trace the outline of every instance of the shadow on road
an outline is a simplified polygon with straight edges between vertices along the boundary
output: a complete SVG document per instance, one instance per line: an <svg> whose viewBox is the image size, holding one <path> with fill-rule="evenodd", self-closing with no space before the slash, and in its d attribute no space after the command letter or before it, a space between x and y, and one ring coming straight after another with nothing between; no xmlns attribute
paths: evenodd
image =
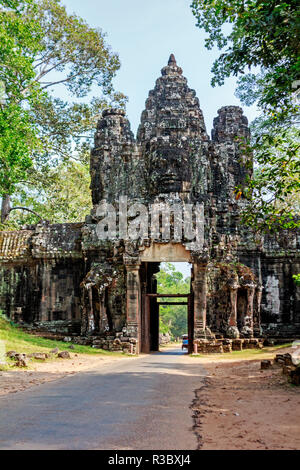
<svg viewBox="0 0 300 470"><path fill-rule="evenodd" d="M193 390L198 388L205 374L203 368L188 359L187 355L180 347L165 350L144 356L134 361L130 359L104 366L98 370L94 369L41 386L0 400L1 417L0 430L0 449L145 449L168 449L195 448L196 444L193 439L191 414L189 406L194 396Z"/></svg>
<svg viewBox="0 0 300 470"><path fill-rule="evenodd" d="M177 355L181 356L184 355L188 355L188 354L187 350L164 350L159 350L161 351L151 352L151 354L162 355L172 355L170 356Z"/></svg>

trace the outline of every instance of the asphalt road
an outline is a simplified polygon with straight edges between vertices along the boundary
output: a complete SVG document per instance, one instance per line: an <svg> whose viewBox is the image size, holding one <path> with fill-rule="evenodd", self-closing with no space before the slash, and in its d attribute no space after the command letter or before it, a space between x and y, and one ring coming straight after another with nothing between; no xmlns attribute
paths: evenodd
<svg viewBox="0 0 300 470"><path fill-rule="evenodd" d="M197 449L197 441L192 429L193 425L192 413L190 406L194 398L194 390L200 387L205 373L202 367L178 349L174 349L108 364L95 369L7 396L0 399L0 449L78 449L141 450L146 449L163 450Z"/></svg>

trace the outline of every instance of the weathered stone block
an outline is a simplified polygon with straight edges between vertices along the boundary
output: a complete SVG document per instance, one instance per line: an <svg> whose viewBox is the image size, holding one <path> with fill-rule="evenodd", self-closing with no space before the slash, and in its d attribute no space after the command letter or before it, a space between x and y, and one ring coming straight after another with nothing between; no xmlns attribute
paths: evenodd
<svg viewBox="0 0 300 470"><path fill-rule="evenodd" d="M6 356L12 359L15 358L15 357L18 353L17 352L12 350L13 351L8 351L6 354Z"/></svg>
<svg viewBox="0 0 300 470"><path fill-rule="evenodd" d="M261 369L268 369L272 366L272 362L269 360L264 360L262 361L261 362Z"/></svg>
<svg viewBox="0 0 300 470"><path fill-rule="evenodd" d="M57 354L59 352L59 348L55 348L51 350L50 353L53 354Z"/></svg>
<svg viewBox="0 0 300 470"><path fill-rule="evenodd" d="M232 350L235 351L242 351L243 347L243 340L241 339L236 339L232 340Z"/></svg>
<svg viewBox="0 0 300 470"><path fill-rule="evenodd" d="M223 342L223 352L226 353L231 353L232 351L232 345L230 344L224 344Z"/></svg>
<svg viewBox="0 0 300 470"><path fill-rule="evenodd" d="M223 347L222 343L209 343L207 344L206 345L206 352L209 353L223 353Z"/></svg>
<svg viewBox="0 0 300 470"><path fill-rule="evenodd" d="M296 369L291 371L290 373L291 383L298 386L300 385L300 367L299 365Z"/></svg>
<svg viewBox="0 0 300 470"><path fill-rule="evenodd" d="M249 349L250 340L246 338L242 339L242 349Z"/></svg>
<svg viewBox="0 0 300 470"><path fill-rule="evenodd" d="M282 373L285 375L287 375L291 376L292 371L293 371L297 368L294 366L290 366L284 365L282 369Z"/></svg>
<svg viewBox="0 0 300 470"><path fill-rule="evenodd" d="M42 353L33 353L28 356L31 357L37 360L45 361L49 356L48 354Z"/></svg>
<svg viewBox="0 0 300 470"><path fill-rule="evenodd" d="M284 364L287 366L293 366L292 355L289 353L285 353L283 359L284 357Z"/></svg>
<svg viewBox="0 0 300 470"><path fill-rule="evenodd" d="M67 351L62 351L58 353L58 358L66 359L70 359L71 357L69 352Z"/></svg>

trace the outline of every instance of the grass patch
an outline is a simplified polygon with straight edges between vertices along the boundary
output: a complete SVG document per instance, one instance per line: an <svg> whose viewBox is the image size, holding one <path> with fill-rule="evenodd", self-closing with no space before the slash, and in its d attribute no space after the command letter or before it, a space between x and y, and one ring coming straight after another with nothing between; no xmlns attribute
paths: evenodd
<svg viewBox="0 0 300 470"><path fill-rule="evenodd" d="M67 350L71 353L110 356L124 356L124 354L120 352L113 352L100 349L96 349L89 346L85 346L73 344L74 349L70 350L69 347L71 343L67 343L43 338L25 332L19 327L8 320L0 314L0 342L3 342L5 347L6 352L12 350L13 350L19 353L24 353L28 354L38 352L45 353L49 353L51 349L59 348L60 351ZM0 370L7 370L13 362L7 359L7 365L0 365Z"/></svg>
<svg viewBox="0 0 300 470"><path fill-rule="evenodd" d="M258 360L269 359L273 358L276 353L281 349L291 347L292 343L283 344L269 347L265 347L262 349L247 349L240 351L232 351L231 353L215 354L204 354L190 355L191 358L197 357L206 358L212 357L214 358L227 359L248 360Z"/></svg>

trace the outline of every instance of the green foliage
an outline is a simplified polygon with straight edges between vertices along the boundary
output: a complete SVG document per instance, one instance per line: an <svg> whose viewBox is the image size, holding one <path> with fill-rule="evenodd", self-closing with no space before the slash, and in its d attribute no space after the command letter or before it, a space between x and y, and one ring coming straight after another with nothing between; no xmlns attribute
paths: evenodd
<svg viewBox="0 0 300 470"><path fill-rule="evenodd" d="M209 34L205 45L209 50L215 45L223 51L212 67L213 76L212 85L222 85L227 76L239 76L237 95L245 105L257 104L263 115L252 126L253 135L250 152L254 151L254 158L257 169L253 179L246 188L237 188L238 194L242 192L249 202L244 215L244 222L262 231L276 231L281 228L290 228L299 226L299 199L297 195L300 189L299 146L299 128L296 121L299 105L293 91L300 77L299 4L296 0L281 1L249 0L193 0L192 10L197 19L197 25ZM254 73L244 73L254 68Z"/></svg>
<svg viewBox="0 0 300 470"><path fill-rule="evenodd" d="M11 102L0 110L0 194L10 194L14 191L16 183L25 178L28 170L32 165L31 155L33 148L37 148L38 142L35 130L32 126L30 117L28 112L18 105Z"/></svg>
<svg viewBox="0 0 300 470"><path fill-rule="evenodd" d="M294 282L297 283L295 284L300 286L300 274L296 274L298 275L293 275Z"/></svg>
<svg viewBox="0 0 300 470"><path fill-rule="evenodd" d="M0 80L5 86L6 97L9 103L18 103L26 98L30 100L34 98L39 89L34 82L35 73L33 64L35 56L41 52L42 48L41 42L42 32L40 25L35 22L33 18L29 18L24 14L27 7L36 12L36 7L31 0L20 0L12 1L0 0ZM24 90L31 91L25 95Z"/></svg>
<svg viewBox="0 0 300 470"><path fill-rule="evenodd" d="M23 331L15 324L6 319L1 313L0 315L0 341L4 341L5 345L6 351L13 350L20 353L26 353L28 354L36 352L42 352L49 353L51 349L59 348L59 350L66 350L70 343L67 344L61 341L51 340L29 334ZM88 346L74 345L73 353L97 354L106 355L120 355L119 353L115 353L93 348Z"/></svg>
<svg viewBox="0 0 300 470"><path fill-rule="evenodd" d="M127 98L120 93L114 92L111 82L120 66L119 58L105 42L105 35L98 29L92 28L83 20L75 15L69 15L61 4L59 0L38 0L39 7L38 11L28 8L27 15L40 25L44 33L42 41L42 52L34 57L35 79L47 95L34 106L32 110L34 122L38 125L39 136L43 150L35 156L35 166L39 168L46 162L52 165L64 159L68 160L72 157L76 158L90 144L97 121L103 109L113 105L124 107ZM93 98L89 101L81 102L64 101L51 95L55 87L64 87L73 98L79 99L88 95L94 84L99 86L98 98Z"/></svg>
<svg viewBox="0 0 300 470"><path fill-rule="evenodd" d="M90 145L96 122L103 109L113 105L124 107L126 99L124 95L113 91L112 80L120 65L119 58L106 43L104 34L98 29L92 28L83 20L75 15L69 15L59 0L0 0L0 83L4 84L6 102L2 103L0 121L0 195L14 194L16 200L23 199L26 192L32 197L37 188L35 182L39 181L38 187L41 192L48 192L52 186L53 176L65 164L75 168L71 160L81 162L82 156ZM74 101L64 101L52 95L56 86L58 90L66 89ZM83 103L79 101L91 92L93 84L99 86L99 96ZM78 219L78 210L73 216L69 210L68 215L73 221ZM53 207L44 210L52 213L52 219L56 220ZM56 221L61 221L61 211L58 207ZM31 204L30 208L41 203L42 196L37 201ZM85 186L85 171L81 186ZM69 183L69 190L76 187ZM82 210L86 207L87 195Z"/></svg>
<svg viewBox="0 0 300 470"><path fill-rule="evenodd" d="M0 0L0 80L2 92L0 111L0 195L13 193L16 184L25 177L27 170L32 166L31 153L39 146L35 126L31 123L30 106L40 95L40 90L36 84L32 86L31 94L27 98L27 107L21 106L24 100L23 89L31 86L34 75L33 57L41 48L40 42L41 36L41 31L38 25L32 20L26 19L23 15L25 6L31 4L31 1L8 1Z"/></svg>
<svg viewBox="0 0 300 470"><path fill-rule="evenodd" d="M211 49L215 44L220 49L226 49L215 62L212 70L214 74L212 84L222 85L227 76L243 74L246 68L258 66L265 70L265 82L261 95L259 104L269 108L276 109L280 107L286 109L292 105L288 96L292 89L292 83L299 78L299 4L297 0L288 0L284 2L277 0L193 0L192 5L193 13L197 19L197 26L204 29L209 35L206 41L206 48Z"/></svg>
<svg viewBox="0 0 300 470"><path fill-rule="evenodd" d="M112 52L105 41L105 35L98 29L92 28L82 19L74 14L69 15L61 4L60 0L35 0L33 4L39 8L26 7L25 17L39 25L42 31L41 46L42 52L34 57L36 74L35 80L40 82L43 89L48 88L58 83L63 83L74 96L86 96L94 83L103 89L106 94L112 92L112 86L111 81L120 66L118 55ZM52 75L55 70L56 76Z"/></svg>
<svg viewBox="0 0 300 470"><path fill-rule="evenodd" d="M74 222L82 222L90 211L92 207L91 195L89 190L90 184L90 177L88 164L84 162L76 162L71 161L62 163L55 167L49 170L45 179L42 171L41 174L34 172L30 177L33 186L32 190L18 189L12 199L15 207L30 207L42 218L53 223ZM16 229L20 225L37 223L40 218L29 212L15 210L11 214L10 221L10 226Z"/></svg>
<svg viewBox="0 0 300 470"><path fill-rule="evenodd" d="M177 271L174 265L170 263L162 263L160 272L156 274L157 284L157 292L167 294L181 294L190 293L190 279L188 276L185 280L182 273ZM174 338L187 333L187 306L176 305L172 306L160 306L160 332L165 334L168 333ZM165 301L170 301L183 300L179 298L164 298Z"/></svg>
<svg viewBox="0 0 300 470"><path fill-rule="evenodd" d="M267 125L266 119L258 119L252 124L253 134L253 145L254 149L258 148L259 150L255 152L257 168L252 179L248 181L247 187L243 189L244 195L248 200L248 204L243 214L243 219L245 223L252 226L258 231L277 231L281 229L291 229L299 226L300 206L300 164L299 151L300 145L298 131L294 128L283 130L276 135L272 135L272 129L270 133L266 133Z"/></svg>

